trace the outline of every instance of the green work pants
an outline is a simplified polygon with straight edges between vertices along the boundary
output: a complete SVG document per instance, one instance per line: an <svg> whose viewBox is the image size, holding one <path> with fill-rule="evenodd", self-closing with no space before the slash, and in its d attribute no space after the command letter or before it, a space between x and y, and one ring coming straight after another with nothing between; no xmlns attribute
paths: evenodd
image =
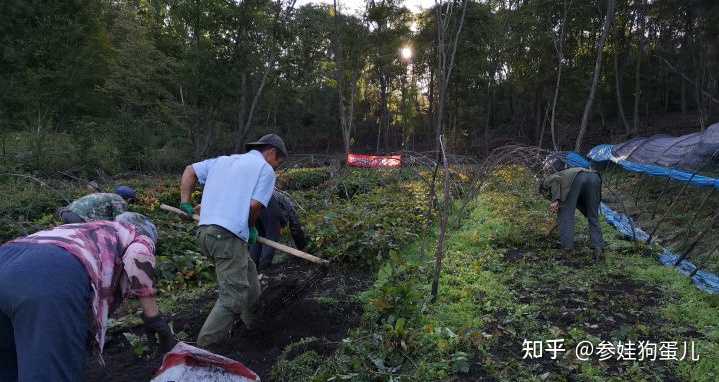
<svg viewBox="0 0 719 382"><path fill-rule="evenodd" d="M220 226L212 225L199 227L198 237L199 245L202 254L214 259L219 292L218 298L198 335L197 343L202 347L220 342L229 337L236 315L240 316L246 327L252 327L254 316L254 308L260 295L260 288L255 263L249 258L248 244Z"/></svg>

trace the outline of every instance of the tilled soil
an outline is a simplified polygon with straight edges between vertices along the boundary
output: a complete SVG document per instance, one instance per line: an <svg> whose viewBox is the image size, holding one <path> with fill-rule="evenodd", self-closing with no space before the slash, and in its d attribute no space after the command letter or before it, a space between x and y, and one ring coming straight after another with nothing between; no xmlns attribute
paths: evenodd
<svg viewBox="0 0 719 382"><path fill-rule="evenodd" d="M548 260L530 255L525 271L535 276L536 282L530 285L515 283L513 286L518 295L520 302L530 304L542 300L542 309L537 318L548 323L556 329L560 338L570 333L573 327L580 327L585 333L601 340L624 339L634 340L638 339L658 342L672 336L664 331L666 322L658 311L662 304L663 292L655 286L642 283L632 279L624 272L616 270L602 273L595 282L584 285L566 282L561 278L542 272L543 263ZM576 377L574 369L568 369L565 361L552 361L547 358L523 362L537 366L538 373L549 372ZM580 269L591 266L594 261L589 254L576 254L571 256L562 254L550 261L556 261L572 269ZM656 361L653 370L655 375L666 381L677 380L671 365ZM620 361L607 360L603 363L608 373L621 376L627 366ZM641 332L637 332L637 328L641 328Z"/></svg>
<svg viewBox="0 0 719 382"><path fill-rule="evenodd" d="M307 337L315 337L321 340L322 346L321 353L331 353L350 328L358 324L361 316L361 305L352 297L370 286L371 274L332 269L321 271L318 267L299 260L292 259L276 266L264 274L269 283L261 298L257 330L247 331L241 321L237 322L229 340L208 350L239 361L254 371L265 381L269 380L272 367L287 345ZM160 354L145 358L137 357L122 332L112 334L105 348L104 357L106 367L102 368L94 358L88 365L88 381L149 381L160 366L162 360ZM216 298L216 291L212 291L177 312L171 312L171 321L176 333L183 332L189 335L188 343L192 344ZM142 332L141 326L127 329L138 335Z"/></svg>

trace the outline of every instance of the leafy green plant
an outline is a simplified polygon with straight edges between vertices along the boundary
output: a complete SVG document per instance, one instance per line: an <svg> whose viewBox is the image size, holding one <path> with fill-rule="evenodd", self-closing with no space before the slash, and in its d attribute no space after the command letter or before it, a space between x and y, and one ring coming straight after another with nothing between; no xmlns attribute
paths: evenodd
<svg viewBox="0 0 719 382"><path fill-rule="evenodd" d="M278 182L284 190L288 190L292 191L297 190L304 190L311 189L320 185L330 178L330 173L329 168L323 167L317 168L294 168L284 170L278 174Z"/></svg>
<svg viewBox="0 0 719 382"><path fill-rule="evenodd" d="M419 232L425 224L426 214L423 189L415 183L405 183L376 188L369 192L354 196L351 201L330 197L331 204L321 212L306 214L304 221L311 238L310 250L321 253L327 257L341 259L343 263L364 264L372 267L387 257L390 250L399 248L402 244L418 237Z"/></svg>
<svg viewBox="0 0 719 382"><path fill-rule="evenodd" d="M336 179L333 183L334 195L340 198L347 199L352 199L355 195L364 194L395 181L397 179L388 179L388 172L383 172L373 169L346 169L342 176Z"/></svg>
<svg viewBox="0 0 719 382"><path fill-rule="evenodd" d="M126 339L131 346L133 352L137 357L142 358L147 355L151 351L146 341L142 337L128 332L122 333Z"/></svg>
<svg viewBox="0 0 719 382"><path fill-rule="evenodd" d="M316 351L308 351L299 355L291 361L281 360L274 365L271 372L271 381L295 381L304 380L304 376L313 375L315 371L321 364L323 360Z"/></svg>
<svg viewBox="0 0 719 382"><path fill-rule="evenodd" d="M451 363L453 372L458 374L463 373L468 373L470 369L471 364L469 356L466 352L459 351L451 354Z"/></svg>

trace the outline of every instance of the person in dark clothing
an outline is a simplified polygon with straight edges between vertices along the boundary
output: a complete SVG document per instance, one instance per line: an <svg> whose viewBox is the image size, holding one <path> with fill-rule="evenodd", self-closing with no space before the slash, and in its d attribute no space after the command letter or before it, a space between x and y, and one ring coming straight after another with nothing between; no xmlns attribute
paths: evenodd
<svg viewBox="0 0 719 382"><path fill-rule="evenodd" d="M574 250L575 210L578 209L588 220L590 238L594 253L595 260L602 259L604 243L598 216L601 197L602 180L597 172L589 169L574 167L558 171L544 178L541 188L549 192L551 201L550 210L554 213L558 213L558 220L561 246L565 250L570 251Z"/></svg>
<svg viewBox="0 0 719 382"><path fill-rule="evenodd" d="M271 240L276 241L280 240L280 233L282 228L288 226L297 249L304 250L307 243L305 235L298 217L293 203L287 195L279 191L275 190L271 199L267 207L261 213L258 224L258 229L259 235ZM265 270L271 266L274 253L274 248L256 243L251 246L251 256L257 266L258 270Z"/></svg>

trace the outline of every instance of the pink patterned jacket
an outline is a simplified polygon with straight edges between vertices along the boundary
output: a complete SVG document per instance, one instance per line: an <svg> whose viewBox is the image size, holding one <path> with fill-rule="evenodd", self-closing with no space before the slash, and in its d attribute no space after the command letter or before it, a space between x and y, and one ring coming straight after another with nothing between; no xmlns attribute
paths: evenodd
<svg viewBox="0 0 719 382"><path fill-rule="evenodd" d="M63 248L81 261L89 276L92 289L92 314L94 318L94 332L100 354L102 353L109 314L128 296L143 297L154 296L156 292L154 287L155 245L147 236L138 234L133 226L113 221L96 221L96 222L64 225L14 240L13 243L51 244Z"/></svg>

